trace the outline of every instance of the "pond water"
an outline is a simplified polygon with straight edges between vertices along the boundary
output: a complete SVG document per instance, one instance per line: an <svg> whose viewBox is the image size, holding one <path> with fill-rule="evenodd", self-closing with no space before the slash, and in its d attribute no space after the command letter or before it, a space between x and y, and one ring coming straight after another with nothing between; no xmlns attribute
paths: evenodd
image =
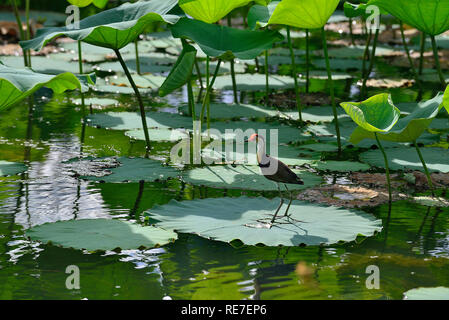
<svg viewBox="0 0 449 320"><path fill-rule="evenodd" d="M405 291L418 287L449 286L449 208L428 207L407 201L394 202L390 212L387 205L362 210L382 220L383 230L370 237L359 237L353 242L322 246L270 247L238 245L206 239L194 234L180 233L177 241L158 248L99 252L90 252L31 241L25 234L26 229L46 223L65 220L103 218L124 219L139 223L144 222L144 212L175 199L181 200L262 195L273 199L278 193L219 189L191 185L178 179L149 183L103 183L79 179L69 159L88 156L99 157L119 156L144 157L144 142L131 140L120 131L104 129L83 125L83 109L69 101L80 97L75 92L55 96L45 89L37 92L32 99L0 114L0 159L28 164L28 172L13 176L0 178L0 299L276 299L402 299ZM145 97L148 112L175 112L187 99L185 89L163 99L150 94ZM132 95L98 94L103 98L118 99L118 106L105 107L94 112L137 110L137 103ZM358 89L355 79L336 81L336 93L339 99L357 99ZM394 102L414 101L418 97L417 86L389 89ZM80 290L67 290L65 269L70 265L78 265L81 275ZM375 71L380 78L407 74L407 70L396 68L379 59ZM380 289L369 289L366 284L369 266L378 266L380 274ZM173 143L153 143L152 155L167 157ZM257 103L264 97L262 92L242 92L242 102ZM214 101L232 103L233 91L221 91L213 96ZM421 98L431 99L439 90L431 83L426 83ZM327 88L324 80L311 80L311 91L322 92ZM345 175L328 173L324 183L345 180ZM275 70L282 74L289 74L288 65ZM369 88L369 96L386 90ZM449 198L443 190L438 192L444 197Z"/></svg>

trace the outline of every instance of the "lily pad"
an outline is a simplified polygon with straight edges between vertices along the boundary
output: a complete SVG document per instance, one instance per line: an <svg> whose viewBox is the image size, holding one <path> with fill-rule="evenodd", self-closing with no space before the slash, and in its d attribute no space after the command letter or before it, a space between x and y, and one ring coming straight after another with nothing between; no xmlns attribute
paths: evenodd
<svg viewBox="0 0 449 320"><path fill-rule="evenodd" d="M145 181L153 182L159 180L165 180L176 177L181 173L174 168L169 166L163 166L161 162L155 160L142 158L133 158L121 157L117 159L118 166L112 167L101 168L101 162L106 159L97 159L79 160L77 169L74 161L73 160L75 172L76 171L85 173L79 178L96 181L103 181L109 183L134 182ZM96 175L87 175L92 166L97 166L93 172ZM99 169L95 162L100 163L100 167Z"/></svg>
<svg viewBox="0 0 449 320"><path fill-rule="evenodd" d="M48 223L34 227L26 231L26 235L33 240L42 242L55 244L66 248L83 249L90 251L120 249L124 250L137 249L141 247L149 248L164 245L177 239L177 235L174 231L169 231L151 226L147 226L143 227L135 223L120 220L100 219L84 219L80 220L61 221L53 223Z"/></svg>
<svg viewBox="0 0 449 320"><path fill-rule="evenodd" d="M23 164L19 163L6 161L0 160L0 176L9 176L18 174L23 172L27 170L27 166Z"/></svg>
<svg viewBox="0 0 449 320"><path fill-rule="evenodd" d="M136 86L139 88L157 90L165 81L166 77L153 75L133 75L133 79L136 84ZM121 87L125 86L131 88L130 82L126 76L114 76L108 78L110 84Z"/></svg>
<svg viewBox="0 0 449 320"><path fill-rule="evenodd" d="M411 289L404 293L404 299L409 300L449 300L449 288L445 287L435 287L429 288L419 287L421 288Z"/></svg>
<svg viewBox="0 0 449 320"><path fill-rule="evenodd" d="M283 218L277 220L270 229L266 227L279 203L279 197L272 200L260 197L258 198L241 197L237 198L222 198L186 201L180 202L173 200L168 204L152 208L147 214L152 218L158 221L157 226L173 229L179 232L197 234L203 237L225 242L239 240L246 245L254 245L263 244L269 246L289 246L331 244L344 241L354 241L358 235L370 236L382 229L381 221L366 213L351 211L334 207L325 207L298 201L294 201L290 208L291 219Z"/></svg>
<svg viewBox="0 0 449 320"><path fill-rule="evenodd" d="M312 163L311 166L321 171L328 171L347 172L366 171L370 169L370 166L366 164L358 162L346 161L319 161L321 162Z"/></svg>
<svg viewBox="0 0 449 320"><path fill-rule="evenodd" d="M301 149L305 149L313 151L322 152L333 152L338 151L338 146L334 144L318 143L314 143L316 144L307 144L300 146Z"/></svg>
<svg viewBox="0 0 449 320"><path fill-rule="evenodd" d="M260 168L257 166L235 165L235 167L231 165L229 166L210 166L201 168L197 168L186 171L183 174L183 179L187 182L196 185L202 185L214 188L227 189L258 190L265 191L277 191L277 185L273 182L265 178L260 172ZM304 185L288 185L288 188L292 190L300 190L320 184L322 181L321 177L310 172L298 170L292 170L304 181Z"/></svg>
<svg viewBox="0 0 449 320"><path fill-rule="evenodd" d="M263 106L259 106L246 104L233 104L215 103L211 103L210 108L210 119L234 119L246 117L247 118L257 118L274 117L279 113L277 111ZM201 104L198 104L195 109L197 118L199 118L201 111ZM179 109L184 115L189 113L188 106L183 106Z"/></svg>
<svg viewBox="0 0 449 320"><path fill-rule="evenodd" d="M265 90L266 86L266 80L265 75L261 74L236 74L237 89L241 91L260 91ZM269 75L269 79L270 89L289 89L294 88L294 81L292 77L276 75ZM230 74L225 76L218 76L214 84L214 88L220 90L232 90L232 79ZM299 85L304 86L306 80L298 79Z"/></svg>
<svg viewBox="0 0 449 320"><path fill-rule="evenodd" d="M414 197L413 200L418 203L429 207L449 207L449 201L444 198L440 197L432 197L424 196L420 196L418 197Z"/></svg>
<svg viewBox="0 0 449 320"><path fill-rule="evenodd" d="M313 107L309 107L302 109L302 117L304 121L317 122L331 122L334 120L333 111L331 106L315 106ZM294 120L298 120L299 116L297 111L281 111L279 116L289 118ZM349 117L340 107L337 111L338 119L345 118Z"/></svg>
<svg viewBox="0 0 449 320"><path fill-rule="evenodd" d="M100 106L102 107L118 105L119 103L118 101L114 99L104 98L88 98L84 100L86 106L87 105ZM72 102L77 105L81 105L82 103L82 99L73 99Z"/></svg>
<svg viewBox="0 0 449 320"><path fill-rule="evenodd" d="M236 8L244 6L248 4L252 0L179 0L179 5L185 13L194 18L205 22L211 24L215 23L224 17L229 13Z"/></svg>
<svg viewBox="0 0 449 320"><path fill-rule="evenodd" d="M386 150L390 169L395 170L415 170L424 171L422 164L415 149L404 147L399 148L390 148ZM425 161L429 171L440 172L446 173L449 172L449 150L440 148L421 148L421 152ZM381 167L385 166L383 158L380 150L371 150L360 154L360 160L374 166Z"/></svg>
<svg viewBox="0 0 449 320"><path fill-rule="evenodd" d="M189 133L185 130L171 129L162 128L160 129L149 129L148 132L150 136L152 141L162 142L164 141L175 142L183 139L189 137ZM135 129L137 130L133 130L125 132L125 135L133 139L138 140L145 141L144 131L140 129Z"/></svg>

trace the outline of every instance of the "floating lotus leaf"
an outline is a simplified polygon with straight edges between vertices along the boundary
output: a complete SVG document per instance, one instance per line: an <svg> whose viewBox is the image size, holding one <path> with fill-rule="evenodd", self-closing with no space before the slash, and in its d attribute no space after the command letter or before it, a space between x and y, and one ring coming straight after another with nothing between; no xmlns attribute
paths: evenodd
<svg viewBox="0 0 449 320"><path fill-rule="evenodd" d="M67 20L67 15L63 13L51 11L37 10L29 10L29 16L30 20L41 22L45 26L55 26L63 24ZM16 23L16 18L13 10L4 11L0 11L0 21L6 21ZM25 11L20 11L20 18L22 22L26 21Z"/></svg>
<svg viewBox="0 0 449 320"><path fill-rule="evenodd" d="M186 84L191 78L192 71L195 63L197 50L193 46L183 43L183 50L174 66L159 90L159 95L163 97L172 92L180 88Z"/></svg>
<svg viewBox="0 0 449 320"><path fill-rule="evenodd" d="M251 7L248 13L247 21L250 29L255 30L253 29L263 28L267 26L268 22L276 7L281 1L273 1L266 5L257 4Z"/></svg>
<svg viewBox="0 0 449 320"><path fill-rule="evenodd" d="M243 91L260 91L265 90L266 86L266 80L265 75L261 74L236 74L237 89ZM292 77L287 76L273 75L269 75L269 79L270 89L289 89L294 88L294 81ZM224 76L218 76L214 84L214 88L220 90L232 90L232 82L231 75ZM304 86L305 80L301 79L297 79L300 86Z"/></svg>
<svg viewBox="0 0 449 320"><path fill-rule="evenodd" d="M399 120L396 124L393 129L388 132L378 134L379 139L384 140L398 142L412 142L418 139L422 134L426 130L442 108L442 94L439 94L431 100L418 104L415 110L407 116ZM357 127L352 134L350 138L350 142L356 144L365 139L376 139L373 133L366 130L361 127Z"/></svg>
<svg viewBox="0 0 449 320"><path fill-rule="evenodd" d="M330 62L330 66L332 70L362 70L363 66L363 62L361 60L343 59L338 59L334 58L329 61ZM313 59L312 64L321 69L326 69L326 61L323 59Z"/></svg>
<svg viewBox="0 0 449 320"><path fill-rule="evenodd" d="M150 181L165 180L176 177L181 173L174 168L169 166L163 166L161 162L155 160L143 158L135 158L120 157L115 161L106 158L102 159L72 160L74 172L76 170L82 179L97 181L103 181L109 183L133 182L146 181Z"/></svg>
<svg viewBox="0 0 449 320"><path fill-rule="evenodd" d="M37 73L28 69L17 69L6 66L0 63L0 86L1 90L0 99L0 110L6 109L24 99L43 87L48 87L57 93L61 93L67 90L82 89L82 81L83 82L93 84L93 82L90 76L85 76L81 77L81 82L77 77L70 73L63 73L56 76ZM83 88L87 89L85 84Z"/></svg>
<svg viewBox="0 0 449 320"><path fill-rule="evenodd" d="M59 36L66 36L76 40L81 40L87 43L98 46L113 49L121 49L130 43L135 41L140 34L147 28L149 24L158 21L174 24L180 17L166 14L176 5L177 0L153 0L151 1L139 1L135 3L125 3L120 6L88 17L80 21L80 29L75 29L73 25L57 28L44 28L38 30L34 39L20 42L23 49L32 49L38 51L50 41Z"/></svg>
<svg viewBox="0 0 449 320"><path fill-rule="evenodd" d="M153 142L154 141L166 141L175 142L183 139L189 137L189 133L185 130L171 129L162 128L160 129L149 129L148 132ZM125 135L133 139L138 140L145 141L144 131L140 129L135 129L137 130L133 130L125 132Z"/></svg>
<svg viewBox="0 0 449 320"><path fill-rule="evenodd" d="M365 130L372 132L388 132L396 123L399 119L400 115L400 111L393 103L389 94L378 94L362 102L344 102L340 104L346 112L352 119L356 123Z"/></svg>
<svg viewBox="0 0 449 320"><path fill-rule="evenodd" d="M417 196L419 197L412 197L415 202L428 207L449 207L449 201L444 198L440 197L439 197Z"/></svg>
<svg viewBox="0 0 449 320"><path fill-rule="evenodd" d="M389 165L391 170L417 170L424 171L420 160L417 153L413 148L401 147L399 148L392 148L387 150ZM429 171L448 173L449 171L449 149L433 148L421 148L421 151ZM371 150L360 154L360 160L374 166L381 167L385 166L380 150Z"/></svg>
<svg viewBox="0 0 449 320"><path fill-rule="evenodd" d="M15 175L19 173L21 173L27 170L27 166L23 164L19 163L6 161L0 160L0 176L6 176Z"/></svg>
<svg viewBox="0 0 449 320"><path fill-rule="evenodd" d="M246 117L247 118L258 118L273 117L279 114L277 111L263 106L259 106L246 104L233 104L215 103L211 103L210 108L210 119L233 119ZM189 113L188 106L183 106L179 109L184 115ZM197 117L199 117L201 112L201 106L202 105L198 104L195 109Z"/></svg>
<svg viewBox="0 0 449 320"><path fill-rule="evenodd" d="M417 29L430 35L438 35L449 29L449 21L447 18L449 14L449 1L433 0L428 0L424 1L418 0L397 0L393 1L387 0L372 0L367 4L378 6L381 10L386 11L405 23Z"/></svg>
<svg viewBox="0 0 449 320"><path fill-rule="evenodd" d="M166 205L154 207L146 213L153 219L159 221L156 226L174 230L184 233L194 233L207 238L225 242L239 240L246 245L252 245L263 244L269 246L287 246L310 245L331 244L343 241L354 241L358 235L370 236L382 229L381 220L377 220L369 214L331 207L325 207L298 201L293 201L289 211L292 219L282 218L276 221L271 229L266 228L279 203L279 197L272 200L260 197L258 198L240 197L238 198L221 198L186 201L180 202L173 200Z"/></svg>
<svg viewBox="0 0 449 320"><path fill-rule="evenodd" d="M338 146L334 144L319 143L316 143L312 144L307 144L300 146L301 149L305 149L313 151L322 152L333 152L338 151Z"/></svg>
<svg viewBox="0 0 449 320"><path fill-rule="evenodd" d="M347 161L319 161L321 162L312 163L311 166L321 171L330 171L345 172L366 171L370 169L370 166L366 164L357 162Z"/></svg>
<svg viewBox="0 0 449 320"><path fill-rule="evenodd" d="M238 165L234 166L219 166L215 165L201 168L197 168L185 171L183 174L183 179L187 182L196 185L202 185L215 188L226 189L258 190L265 191L277 191L277 185L273 182L265 178L260 172L260 168L257 166ZM292 170L299 175L304 182L304 185L288 185L288 188L292 190L300 190L320 184L322 181L321 177L306 171Z"/></svg>
<svg viewBox="0 0 449 320"><path fill-rule="evenodd" d="M105 113L98 113L88 116L89 125L116 130L125 130L129 131L137 129L141 129L141 123L140 114L135 112L109 112ZM151 113L146 116L148 128L192 128L192 123L191 119L176 114L166 113Z"/></svg>
<svg viewBox="0 0 449 320"><path fill-rule="evenodd" d="M449 288L445 287L435 287L429 288L419 287L421 288L411 289L404 293L404 299L409 300L449 300Z"/></svg>
<svg viewBox="0 0 449 320"><path fill-rule="evenodd" d="M251 0L179 0L179 5L185 13L194 18L201 21L211 24L215 23L220 20L233 10L236 8L244 6L251 2Z"/></svg>
<svg viewBox="0 0 449 320"><path fill-rule="evenodd" d="M140 88L147 89L151 89L155 90L159 88L164 82L166 78L162 76L148 75L134 75L133 78L134 81L141 92ZM114 86L122 87L125 86L131 88L130 82L126 76L115 76L108 79L110 83Z"/></svg>
<svg viewBox="0 0 449 320"><path fill-rule="evenodd" d="M90 251L104 250L113 250L118 248L124 250L137 249L141 247L149 248L164 245L177 239L177 234L173 232L151 226L143 226L126 221L103 219L85 219L79 220L61 221L53 223L48 223L34 227L26 231L26 235L33 240L45 243L50 243L68 248L83 249Z"/></svg>
<svg viewBox="0 0 449 320"><path fill-rule="evenodd" d="M284 40L278 32L265 30L261 31L257 31L237 29L213 24L209 24L201 21L185 18L181 18L177 23L170 28L175 38L185 38L196 42L203 52L209 56L214 57L219 57L225 59L230 59L237 58L243 60L254 59L265 50L272 48L274 43Z"/></svg>
<svg viewBox="0 0 449 320"><path fill-rule="evenodd" d="M302 117L304 121L317 122L331 122L334 120L333 111L331 106L314 106L310 107L302 108ZM294 120L298 120L299 116L297 111L281 111L279 116L289 118ZM337 109L338 119L350 117L341 109Z"/></svg>
<svg viewBox="0 0 449 320"><path fill-rule="evenodd" d="M339 0L284 0L279 4L277 5L268 23L269 24L277 24L286 25L299 28L314 29L322 28L327 22L336 9L339 3Z"/></svg>
<svg viewBox="0 0 449 320"><path fill-rule="evenodd" d="M88 98L84 100L85 105L90 105L99 106L103 107L110 106L118 105L119 103L120 102L114 99L104 98ZM81 105L82 103L82 99L73 99L72 102L77 105Z"/></svg>

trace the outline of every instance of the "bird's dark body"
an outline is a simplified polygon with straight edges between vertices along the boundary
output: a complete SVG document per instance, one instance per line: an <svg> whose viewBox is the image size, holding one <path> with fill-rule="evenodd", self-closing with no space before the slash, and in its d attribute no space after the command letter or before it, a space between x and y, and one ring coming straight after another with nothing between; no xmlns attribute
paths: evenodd
<svg viewBox="0 0 449 320"><path fill-rule="evenodd" d="M267 155L268 160L265 164L259 163L259 166L263 175L268 179L272 181L280 183L297 184L303 185L304 183L289 167L280 161L274 158Z"/></svg>

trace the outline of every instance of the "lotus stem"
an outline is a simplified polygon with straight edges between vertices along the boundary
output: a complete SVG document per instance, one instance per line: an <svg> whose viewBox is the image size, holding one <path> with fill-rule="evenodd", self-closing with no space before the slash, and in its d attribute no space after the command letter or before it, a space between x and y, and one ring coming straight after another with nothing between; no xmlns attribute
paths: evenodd
<svg viewBox="0 0 449 320"><path fill-rule="evenodd" d="M349 18L349 28L351 40L351 44L354 46L355 44L353 30L352 22L352 18Z"/></svg>
<svg viewBox="0 0 449 320"><path fill-rule="evenodd" d="M206 106L208 103L208 99L209 101L211 91L216 79L222 61L223 60L219 59L213 76L209 84L209 76L207 81L208 85L207 85L205 97L204 97L201 111L200 116L200 122L202 125L202 123L204 119L204 114ZM201 126L200 128L200 132L202 130Z"/></svg>
<svg viewBox="0 0 449 320"><path fill-rule="evenodd" d="M366 69L366 61L369 56L369 46L371 42L372 34L371 30L370 29L366 43L366 44L363 56L362 65L362 81L365 77Z"/></svg>
<svg viewBox="0 0 449 320"><path fill-rule="evenodd" d="M269 93L270 95L269 86L269 73L268 66L269 68L268 59L268 50L265 50L265 71L266 89L266 94L265 101L267 108L269 105Z"/></svg>
<svg viewBox="0 0 449 320"><path fill-rule="evenodd" d="M18 24L19 33L20 37L21 40L25 40L26 38L25 34L21 20L20 15L17 4L16 0L11 0L11 3L13 7L14 13L16 19L16 23ZM24 62L25 67L28 67L28 60L27 56L28 52L27 50L23 50L23 54Z"/></svg>
<svg viewBox="0 0 449 320"><path fill-rule="evenodd" d="M309 29L306 29L306 93L309 93L310 79L309 75L310 73L310 64L309 66L310 60L310 56L309 39L310 41L309 34Z"/></svg>
<svg viewBox="0 0 449 320"><path fill-rule="evenodd" d="M326 66L328 77L329 87L330 91L332 106L333 113L337 138L338 150L338 155L341 156L342 149L341 144L341 140L340 131L337 112L335 100L334 85L333 83L331 71L329 59L327 45L326 32L323 26L322 30L322 34L323 48L326 64Z"/></svg>
<svg viewBox="0 0 449 320"><path fill-rule="evenodd" d="M374 132L375 137L380 150L382 152L385 164L386 172L387 183L388 187L389 197L389 201L390 205L392 201L392 195L391 184L389 166L387 156L385 151L381 143L380 144L380 140L378 137L377 132Z"/></svg>
<svg viewBox="0 0 449 320"><path fill-rule="evenodd" d="M435 37L434 35L430 35L431 40L432 44L433 53L434 53L435 64L437 69L441 84L444 88L446 86L446 82L442 72L438 54L437 46L436 44Z"/></svg>
<svg viewBox="0 0 449 320"><path fill-rule="evenodd" d="M79 68L79 72L81 76L84 72L83 71L83 62L82 49L82 45L81 40L78 40L78 52ZM81 100L83 111L85 108L85 99L84 94L85 93L81 92Z"/></svg>
<svg viewBox="0 0 449 320"><path fill-rule="evenodd" d="M136 65L136 70L138 75L142 74L141 73L140 59L139 55L138 44L139 39L137 38L136 37L135 44L135 49Z"/></svg>
<svg viewBox="0 0 449 320"><path fill-rule="evenodd" d="M426 35L423 31L421 34L420 45L420 53L419 70L419 75L422 75L423 69L424 56L425 48Z"/></svg>
<svg viewBox="0 0 449 320"><path fill-rule="evenodd" d="M435 196L434 191L434 186L432 182L430 174L427 166L422 155L420 148L419 149L418 144L415 140L414 143L414 144L419 157L424 169L428 182L429 186L431 189L432 196Z"/></svg>
<svg viewBox="0 0 449 320"><path fill-rule="evenodd" d="M298 111L299 121L302 122L302 113L300 100L297 76L297 69L295 61L295 57L290 33L290 28L291 27L287 26L287 36L290 53L291 57L292 71L292 76L294 80L296 103Z"/></svg>
<svg viewBox="0 0 449 320"><path fill-rule="evenodd" d="M402 21L400 21L400 28L403 45L412 71L414 77L417 84L420 86L420 82L419 79L418 74L416 71L412 58L411 58L407 43L406 42L403 25Z"/></svg>
<svg viewBox="0 0 449 320"><path fill-rule="evenodd" d="M26 21L27 27L26 40L30 40L31 38L31 32L30 17L30 13L29 15L30 9L30 0L26 0L26 11L25 9L26 15ZM32 66L31 59L31 50L28 50L27 57L28 55L28 65L31 69Z"/></svg>
<svg viewBox="0 0 449 320"><path fill-rule="evenodd" d="M376 28L376 31L374 37L372 50L371 54L370 63L367 71L363 80L363 83L361 91L362 95L362 97L365 97L366 91L366 84L370 74L371 74L374 64L377 44L379 32L379 28Z"/></svg>
<svg viewBox="0 0 449 320"><path fill-rule="evenodd" d="M258 57L257 57L253 60L255 60L256 67L256 71L259 72L260 72L260 67Z"/></svg>
<svg viewBox="0 0 449 320"><path fill-rule="evenodd" d="M195 121L196 120L195 105L193 90L192 85L192 81L190 78L187 83L188 97L188 101L190 116L191 116L193 121Z"/></svg>
<svg viewBox="0 0 449 320"><path fill-rule="evenodd" d="M201 88L203 88L203 84L201 71L199 65L198 60L195 56L195 68L198 78L200 85Z"/></svg>
<svg viewBox="0 0 449 320"><path fill-rule="evenodd" d="M232 82L234 99L234 103L237 104L239 103L237 89L236 77L235 72L235 61L233 58L230 62L231 72Z"/></svg>
<svg viewBox="0 0 449 320"><path fill-rule="evenodd" d="M139 103L141 119L145 137L146 147L146 157L148 157L148 155L151 149L151 147L146 118L143 100L141 95L131 75L131 74L118 49L114 49L116 55L129 81L135 93Z"/></svg>

